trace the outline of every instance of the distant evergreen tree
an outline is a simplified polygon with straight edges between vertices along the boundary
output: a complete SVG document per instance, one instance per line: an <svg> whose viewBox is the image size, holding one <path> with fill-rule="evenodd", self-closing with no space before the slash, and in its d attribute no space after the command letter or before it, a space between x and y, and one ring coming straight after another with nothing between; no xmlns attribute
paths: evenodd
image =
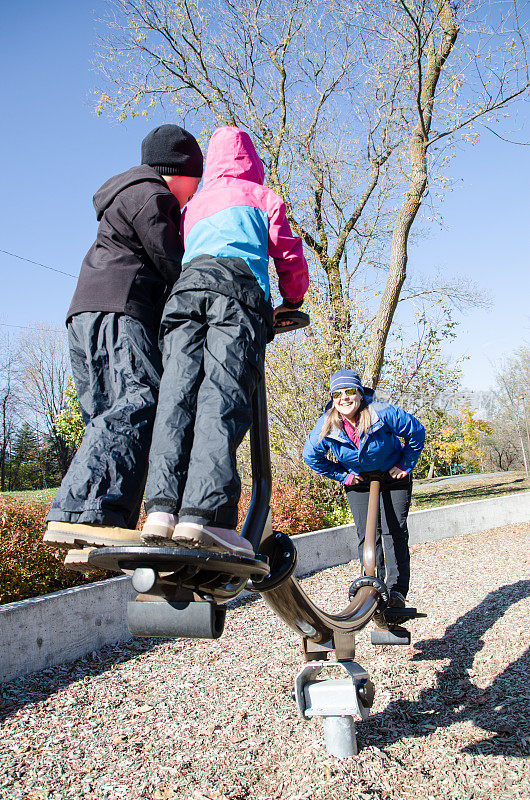
<svg viewBox="0 0 530 800"><path fill-rule="evenodd" d="M42 481L40 473L38 435L27 422L22 424L14 438L9 465L9 486L11 490L16 490L28 488L39 488Z"/></svg>
<svg viewBox="0 0 530 800"><path fill-rule="evenodd" d="M19 429L15 435L7 467L8 481L8 487L11 491L31 489L41 489L56 486L60 483L62 475L55 444L48 434L40 434L26 422Z"/></svg>

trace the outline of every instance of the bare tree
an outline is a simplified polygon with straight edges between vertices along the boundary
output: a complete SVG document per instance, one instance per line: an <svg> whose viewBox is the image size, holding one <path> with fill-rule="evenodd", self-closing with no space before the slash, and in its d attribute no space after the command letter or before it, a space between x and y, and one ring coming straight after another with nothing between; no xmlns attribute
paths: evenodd
<svg viewBox="0 0 530 800"><path fill-rule="evenodd" d="M513 355L504 359L499 363L496 374L498 391L498 395L503 404L504 415L510 421L512 429L520 443L522 458L527 477L530 473L530 347L522 346L515 351Z"/></svg>
<svg viewBox="0 0 530 800"><path fill-rule="evenodd" d="M411 230L429 188L434 192L438 169L442 178L447 151L445 144L481 121L492 125L491 116L524 95L529 86L526 48L514 5L510 15L484 5L436 0L346 0L286 0L115 0L109 35L100 55L107 86L100 93L99 112L108 108L122 119L148 113L159 104L168 104L180 118L192 114L203 120L205 136L214 124L238 125L250 130L267 165L270 185L284 199L292 228L301 236L312 258L314 295L326 308L331 324L325 327L335 366L348 359L367 340L364 381L376 387L380 377L388 337L407 273L408 244ZM381 299L374 314L364 298L376 294ZM451 283L443 289L451 297Z"/></svg>
<svg viewBox="0 0 530 800"><path fill-rule="evenodd" d="M17 345L9 334L2 337L0 343L0 490L5 491L7 487L6 482L6 467L9 460L10 452L19 419L18 405L20 400L20 376Z"/></svg>
<svg viewBox="0 0 530 800"><path fill-rule="evenodd" d="M159 104L170 103L178 115L199 115L207 133L213 125L236 125L249 129L268 168L268 183L285 201L290 224L307 246L313 266L313 287L324 297L332 322L329 331L331 349L339 363L345 350L350 353L349 337L359 318L353 298L360 269L373 261L388 219L387 199L393 187L385 166L398 142L390 139L395 111L392 102L378 103L368 114L364 96L359 102L355 87L380 80L366 68L373 56L364 43L363 32L335 2L261 0L205 2L194 0L116 0L110 36L100 54L109 89L101 93L99 109L110 108L122 119L142 113ZM364 336L363 320L357 330ZM347 251L353 237L356 243Z"/></svg>
<svg viewBox="0 0 530 800"><path fill-rule="evenodd" d="M65 441L58 435L54 425L55 418L63 406L64 394L68 384L68 379L71 375L66 336L63 332L57 331L44 324L35 324L31 333L21 336L19 347L19 357L22 390L20 405L26 419L39 434L45 432L53 444L62 474L66 473L72 453Z"/></svg>
<svg viewBox="0 0 530 800"><path fill-rule="evenodd" d="M388 44L392 58L404 65L403 82L399 90L392 93L393 103L400 96L406 122L403 129L403 139L410 151L406 173L408 185L394 223L388 275L371 332L370 344L364 376L369 385L377 385L382 366L386 340L406 276L409 233L424 199L439 156L433 153L443 140L450 139L474 123L490 121L494 115L525 94L530 86L525 35L519 24L516 3L499 3L488 16L488 6L470 3L455 4L447 0L394 0L380 5L378 32Z"/></svg>
<svg viewBox="0 0 530 800"><path fill-rule="evenodd" d="M500 424L500 426L497 422L495 432L491 436L485 437L483 444L492 469L498 471L508 471L522 465L518 443L514 436L513 426Z"/></svg>

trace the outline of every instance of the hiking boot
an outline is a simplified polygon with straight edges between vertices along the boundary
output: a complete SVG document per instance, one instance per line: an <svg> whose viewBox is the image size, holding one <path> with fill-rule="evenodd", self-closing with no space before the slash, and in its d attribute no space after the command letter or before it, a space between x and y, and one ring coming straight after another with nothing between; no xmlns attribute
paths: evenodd
<svg viewBox="0 0 530 800"><path fill-rule="evenodd" d="M391 590L389 594L389 601L387 606L379 609L374 613L373 620L377 627L384 629L394 627L402 622L401 618L394 618L390 622L385 616L385 608L404 608L406 604L405 598L398 590Z"/></svg>
<svg viewBox="0 0 530 800"><path fill-rule="evenodd" d="M47 529L43 537L44 542L61 545L71 548L88 545L97 546L136 546L141 544L139 531L96 524L87 524L52 521L48 523Z"/></svg>
<svg viewBox="0 0 530 800"><path fill-rule="evenodd" d="M176 524L171 540L178 545L187 548L196 548L230 553L239 556L254 557L254 551L251 544L234 530L210 526L205 526L195 523L188 522Z"/></svg>
<svg viewBox="0 0 530 800"><path fill-rule="evenodd" d="M171 539L175 527L178 522L178 518L176 515L164 512L152 512L148 514L140 535L143 544L151 545L164 546L164 543Z"/></svg>

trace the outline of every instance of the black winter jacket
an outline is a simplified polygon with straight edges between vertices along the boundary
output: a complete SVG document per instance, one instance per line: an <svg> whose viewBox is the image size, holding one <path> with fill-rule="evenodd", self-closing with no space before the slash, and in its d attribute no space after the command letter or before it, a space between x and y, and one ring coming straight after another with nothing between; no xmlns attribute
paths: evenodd
<svg viewBox="0 0 530 800"><path fill-rule="evenodd" d="M87 311L98 312L121 312L137 318L156 331L168 293L180 274L183 249L180 233L180 208L176 199L161 176L149 166L143 165L131 169L108 180L96 193L93 200L99 222L97 238L83 261L76 289L67 316L67 321L76 314Z"/></svg>

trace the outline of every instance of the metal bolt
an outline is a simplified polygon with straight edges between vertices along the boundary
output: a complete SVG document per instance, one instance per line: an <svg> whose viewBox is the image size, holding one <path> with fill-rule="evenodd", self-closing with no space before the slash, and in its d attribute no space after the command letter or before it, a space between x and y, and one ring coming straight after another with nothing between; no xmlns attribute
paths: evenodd
<svg viewBox="0 0 530 800"><path fill-rule="evenodd" d="M157 573L152 568L146 567L138 567L134 572L132 578L132 583L133 587L137 592L142 593L150 591L156 583Z"/></svg>

